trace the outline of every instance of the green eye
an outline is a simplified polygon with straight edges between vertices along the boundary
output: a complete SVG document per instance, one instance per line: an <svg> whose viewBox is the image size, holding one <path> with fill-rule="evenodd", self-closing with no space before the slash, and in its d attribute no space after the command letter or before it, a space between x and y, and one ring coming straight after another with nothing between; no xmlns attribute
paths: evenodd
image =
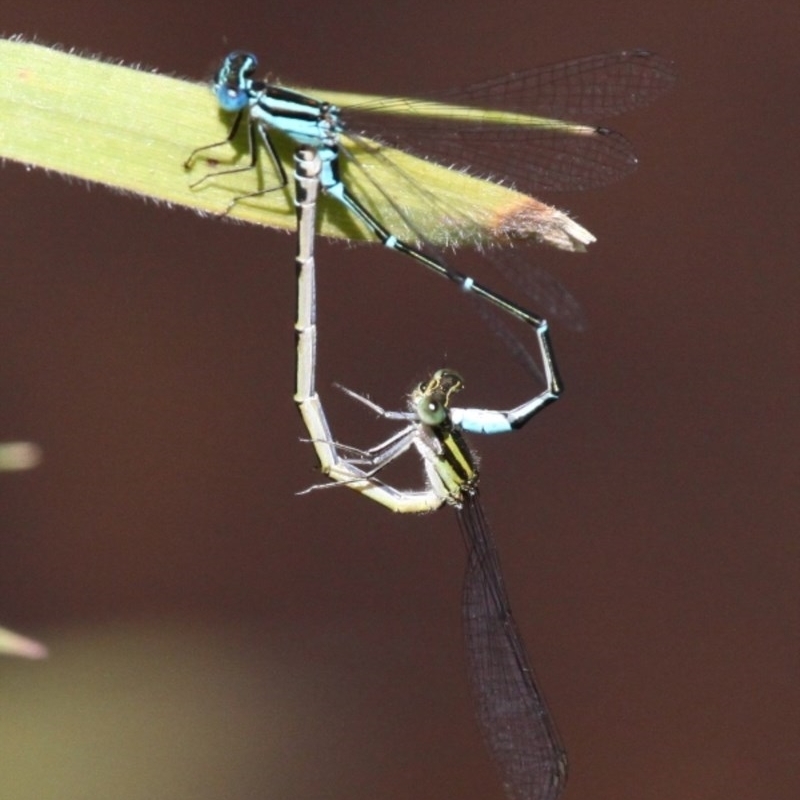
<svg viewBox="0 0 800 800"><path fill-rule="evenodd" d="M417 404L416 409L420 421L427 425L435 426L443 423L446 417L446 410L442 403L423 396Z"/></svg>

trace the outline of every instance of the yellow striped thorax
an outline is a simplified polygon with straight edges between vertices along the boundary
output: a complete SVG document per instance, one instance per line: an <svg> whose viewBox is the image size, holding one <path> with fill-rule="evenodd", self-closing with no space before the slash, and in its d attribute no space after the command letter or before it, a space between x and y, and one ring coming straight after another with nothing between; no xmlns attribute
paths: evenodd
<svg viewBox="0 0 800 800"><path fill-rule="evenodd" d="M452 396L463 388L463 380L457 372L449 369L440 369L427 381L420 384L411 394L411 406L423 427L425 443L434 457L425 460L427 476L436 489L452 505L460 505L465 495L471 492L477 484L478 474L475 461L458 427L454 426L450 417L449 408Z"/></svg>

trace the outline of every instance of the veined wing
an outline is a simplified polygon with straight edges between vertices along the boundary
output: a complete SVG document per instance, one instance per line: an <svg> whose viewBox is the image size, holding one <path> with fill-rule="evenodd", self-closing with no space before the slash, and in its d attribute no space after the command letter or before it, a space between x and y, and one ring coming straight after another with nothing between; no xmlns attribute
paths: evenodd
<svg viewBox="0 0 800 800"><path fill-rule="evenodd" d="M466 193L458 194L459 186L455 185L450 194L434 193L401 166L398 156L410 161L402 152L386 159L384 150L368 143L363 143L357 138L349 140L360 145L357 153L343 142L341 167L350 191L395 234L443 260L442 248L469 245L486 248L485 259L531 300L537 312L552 320L557 320L573 331L583 331L587 325L581 305L563 285L546 271L533 263L536 256L525 247L497 248L490 234L492 220L487 219L485 210L471 203ZM499 330L495 324L503 325L481 302L477 307L481 314L488 317L490 326L515 352L527 353L526 349L510 331ZM536 376L541 374L530 359L526 354L521 360ZM422 215L412 213L411 208L422 210ZM416 198L412 203L407 202L412 195ZM487 200L485 191L480 200ZM486 192L492 191L492 186L487 186Z"/></svg>
<svg viewBox="0 0 800 800"><path fill-rule="evenodd" d="M343 109L343 122L353 130L363 129L388 144L431 156L434 160L509 180L523 191L593 188L618 179L634 169L637 162L632 146L620 133L598 126L604 119L647 105L674 85L676 75L672 63L656 54L638 50L589 57L503 76L424 100L407 98L385 99Z"/></svg>
<svg viewBox="0 0 800 800"><path fill-rule="evenodd" d="M537 686L507 599L495 546L476 492L467 496L458 513L459 524L467 547L468 561L463 592L463 620L472 685L484 739L499 769L507 795L514 800L557 800L566 779L566 755L544 700Z"/></svg>

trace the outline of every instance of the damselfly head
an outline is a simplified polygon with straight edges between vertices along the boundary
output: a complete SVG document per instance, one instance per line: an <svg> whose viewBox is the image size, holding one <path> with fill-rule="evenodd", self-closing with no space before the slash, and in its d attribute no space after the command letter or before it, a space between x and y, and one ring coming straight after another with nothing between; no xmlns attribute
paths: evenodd
<svg viewBox="0 0 800 800"><path fill-rule="evenodd" d="M411 407L423 424L434 426L442 425L448 417L448 411L451 395L463 388L463 380L457 372L447 369L440 369L435 372L428 381L422 382L411 394Z"/></svg>
<svg viewBox="0 0 800 800"><path fill-rule="evenodd" d="M225 58L214 79L214 89L218 102L223 110L232 112L240 111L247 105L254 77L258 64L256 57L251 53L240 51L234 51Z"/></svg>

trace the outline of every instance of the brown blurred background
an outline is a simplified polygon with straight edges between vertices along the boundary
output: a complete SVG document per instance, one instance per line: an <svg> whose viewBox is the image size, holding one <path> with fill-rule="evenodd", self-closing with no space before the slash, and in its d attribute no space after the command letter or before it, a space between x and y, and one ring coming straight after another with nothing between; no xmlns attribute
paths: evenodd
<svg viewBox="0 0 800 800"><path fill-rule="evenodd" d="M485 504L499 544L514 609L571 758L568 800L794 799L800 790L798 688L798 303L796 198L798 186L797 2L642 3L538 2L270 3L49 3L3 4L2 30L202 80L231 47L249 48L283 82L385 93L422 93L569 57L642 46L676 59L681 75L677 90L649 109L612 122L636 142L642 165L634 177L600 191L544 198L571 211L600 238L587 257L534 252L581 300L591 325L584 335L553 329L567 394L520 435L480 440ZM2 173L3 264L0 273L0 440L31 439L44 448L44 464L30 473L0 475L0 622L48 643L48 662L0 661L0 796L9 800L263 798L502 798L502 790L474 724L460 636L459 599L464 556L452 512L402 520L342 489L294 496L318 477L293 404L294 241L288 235L213 221L7 164ZM411 384L445 362L467 374L466 405L512 405L530 393L531 383L467 311L437 314L454 292L412 264L374 247L320 246L321 385L339 438L370 443L386 431L329 388L337 380L395 408ZM481 274L479 262L464 254L458 267Z"/></svg>

